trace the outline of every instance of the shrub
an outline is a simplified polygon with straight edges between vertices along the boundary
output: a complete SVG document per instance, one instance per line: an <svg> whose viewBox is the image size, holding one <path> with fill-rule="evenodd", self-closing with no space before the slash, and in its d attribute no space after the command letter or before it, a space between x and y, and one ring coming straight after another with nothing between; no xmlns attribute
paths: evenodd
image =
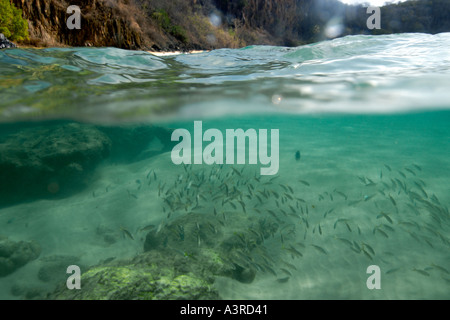
<svg viewBox="0 0 450 320"><path fill-rule="evenodd" d="M0 33L2 33L11 40L16 41L24 40L29 38L28 29L28 24L27 20L22 18L22 10L18 9L14 5L10 3L10 0L0 0Z"/></svg>
<svg viewBox="0 0 450 320"><path fill-rule="evenodd" d="M157 21L158 25L164 30L173 36L177 39L183 42L187 42L187 37L186 32L184 28L178 25L174 25L171 20L168 14L164 9L161 9L152 13L152 18Z"/></svg>

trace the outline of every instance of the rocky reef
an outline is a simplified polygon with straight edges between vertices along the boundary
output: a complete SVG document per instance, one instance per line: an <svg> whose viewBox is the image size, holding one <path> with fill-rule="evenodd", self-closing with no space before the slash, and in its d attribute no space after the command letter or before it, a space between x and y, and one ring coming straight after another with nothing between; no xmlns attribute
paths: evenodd
<svg viewBox="0 0 450 320"><path fill-rule="evenodd" d="M54 292L48 295L47 299L92 300L191 300L219 299L219 295L212 286L214 279L201 274L202 269L206 273L206 268L213 263L205 256L194 264L198 269L192 266L190 258L175 254L171 252L161 252L154 251L137 256L132 260L112 262L93 267L82 274L81 279L82 290L68 290L64 282Z"/></svg>
<svg viewBox="0 0 450 320"><path fill-rule="evenodd" d="M40 255L41 249L39 245L35 242L17 241L13 241L5 237L0 236L0 277L6 276L14 272L25 265L29 262L36 259Z"/></svg>
<svg viewBox="0 0 450 320"><path fill-rule="evenodd" d="M107 136L92 126L74 123L56 124L27 128L6 136L0 140L0 204L6 204L41 197L51 197L64 195L77 189L85 184L96 165L108 156L111 148L111 141Z"/></svg>
<svg viewBox="0 0 450 320"><path fill-rule="evenodd" d="M169 150L172 146L170 129L147 125L116 127L97 126L73 122L48 122L50 123L5 124L0 127L0 206L10 205L19 202L45 198L49 199L68 196L80 190L89 184L98 165L106 160L117 162L141 160ZM157 141L159 148L148 148L152 141Z"/></svg>

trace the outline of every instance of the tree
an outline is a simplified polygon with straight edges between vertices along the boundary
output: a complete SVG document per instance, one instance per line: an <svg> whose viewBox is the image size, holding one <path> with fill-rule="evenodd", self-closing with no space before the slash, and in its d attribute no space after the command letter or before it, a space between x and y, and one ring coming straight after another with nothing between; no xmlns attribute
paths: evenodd
<svg viewBox="0 0 450 320"><path fill-rule="evenodd" d="M27 20L22 18L22 10L17 8L8 0L0 0L0 33L2 33L11 40L15 41L19 41L24 40L29 38L28 29L28 24Z"/></svg>

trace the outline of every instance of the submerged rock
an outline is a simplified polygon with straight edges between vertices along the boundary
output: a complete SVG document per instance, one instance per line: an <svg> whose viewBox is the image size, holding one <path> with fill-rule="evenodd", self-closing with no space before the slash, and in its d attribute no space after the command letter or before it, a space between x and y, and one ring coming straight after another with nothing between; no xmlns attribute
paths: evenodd
<svg viewBox="0 0 450 320"><path fill-rule="evenodd" d="M6 38L4 35L5 34L0 33L0 49L9 48L16 48L17 46Z"/></svg>
<svg viewBox="0 0 450 320"><path fill-rule="evenodd" d="M218 299L219 295L212 287L213 279L191 272L183 272L175 262L186 257L176 257L170 252L163 254L154 252L140 255L131 260L112 263L93 267L81 275L81 290L68 290L64 282L51 294L46 298L53 299L90 300L193 300Z"/></svg>
<svg viewBox="0 0 450 320"><path fill-rule="evenodd" d="M36 259L41 253L41 249L39 245L35 242L30 242L22 241L16 242L8 239L0 240L0 277L6 276L14 272L21 267L25 265L29 262Z"/></svg>
<svg viewBox="0 0 450 320"><path fill-rule="evenodd" d="M98 164L109 155L111 147L111 141L106 135L92 126L73 123L57 124L27 128L9 135L0 141L0 205L8 204L40 197L52 197L65 195L87 184L89 176Z"/></svg>

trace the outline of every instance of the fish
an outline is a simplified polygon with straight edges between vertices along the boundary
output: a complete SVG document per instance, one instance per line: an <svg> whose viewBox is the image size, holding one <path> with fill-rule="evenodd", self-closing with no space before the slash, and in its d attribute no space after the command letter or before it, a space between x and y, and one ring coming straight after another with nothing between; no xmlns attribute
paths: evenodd
<svg viewBox="0 0 450 320"><path fill-rule="evenodd" d="M286 193L284 195L291 200L293 200L293 197L290 195Z"/></svg>
<svg viewBox="0 0 450 320"><path fill-rule="evenodd" d="M392 196L390 195L389 194L390 201L394 204L392 205L397 206L396 202Z"/></svg>
<svg viewBox="0 0 450 320"><path fill-rule="evenodd" d="M277 278L276 282L277 281L279 283L285 283L290 279L289 275L288 277L282 278Z"/></svg>
<svg viewBox="0 0 450 320"><path fill-rule="evenodd" d="M346 225L349 231L352 232L352 230L349 225L348 222L345 222Z"/></svg>
<svg viewBox="0 0 450 320"><path fill-rule="evenodd" d="M295 266L295 265L289 263L283 260L280 261L288 267L294 270L298 270L297 269Z"/></svg>
<svg viewBox="0 0 450 320"><path fill-rule="evenodd" d="M450 274L448 270L441 266L437 265L433 263L434 264L431 264L432 267L441 271L442 272L447 273L445 274Z"/></svg>
<svg viewBox="0 0 450 320"><path fill-rule="evenodd" d="M341 222L347 221L347 219L339 219L335 221L334 225L334 229L336 229L338 223Z"/></svg>
<svg viewBox="0 0 450 320"><path fill-rule="evenodd" d="M384 182L381 182L386 189L390 189L390 187L387 183L383 181Z"/></svg>
<svg viewBox="0 0 450 320"><path fill-rule="evenodd" d="M349 206L353 206L361 202L361 200L354 200L356 201L352 201L348 203Z"/></svg>
<svg viewBox="0 0 450 320"><path fill-rule="evenodd" d="M267 212L269 212L274 218L278 219L277 215L275 214L276 213L271 210L267 210Z"/></svg>
<svg viewBox="0 0 450 320"><path fill-rule="evenodd" d="M127 189L128 195L130 197L135 198L133 199L138 199L138 197L132 193Z"/></svg>
<svg viewBox="0 0 450 320"><path fill-rule="evenodd" d="M307 181L301 180L299 180L299 182L309 187L310 185Z"/></svg>
<svg viewBox="0 0 450 320"><path fill-rule="evenodd" d="M372 256L366 251L365 252L364 247L362 250L365 255L371 260L373 260Z"/></svg>
<svg viewBox="0 0 450 320"><path fill-rule="evenodd" d="M125 236L133 240L134 240L134 238L131 233L131 232L126 229L126 228L121 226L120 228L123 232Z"/></svg>
<svg viewBox="0 0 450 320"><path fill-rule="evenodd" d="M287 248L285 247L284 249L291 253L293 255L299 257L303 257L303 254L292 246L293 245L289 245L289 247Z"/></svg>
<svg viewBox="0 0 450 320"><path fill-rule="evenodd" d="M197 233L197 242L199 248L201 244L201 240L200 233Z"/></svg>
<svg viewBox="0 0 450 320"><path fill-rule="evenodd" d="M388 230L392 232L396 232L395 231L392 227L388 226L390 225L382 224L383 227Z"/></svg>
<svg viewBox="0 0 450 320"><path fill-rule="evenodd" d="M384 217L389 223L393 224L393 222L391 218L390 219L389 215L383 212L380 212L380 215L377 216L377 220L378 219L382 217Z"/></svg>
<svg viewBox="0 0 450 320"><path fill-rule="evenodd" d="M379 234L380 232L385 238L389 238L388 234L379 228L377 227L374 228L374 234L377 230Z"/></svg>
<svg viewBox="0 0 450 320"><path fill-rule="evenodd" d="M385 164L383 165L390 171L392 171L391 167L389 165Z"/></svg>
<svg viewBox="0 0 450 320"><path fill-rule="evenodd" d="M375 255L375 253L372 247L366 243L363 243L363 249L366 248L369 250L372 255Z"/></svg>
<svg viewBox="0 0 450 320"><path fill-rule="evenodd" d="M350 246L351 246L353 245L351 241L347 239L344 238L336 237L336 239L341 241Z"/></svg>
<svg viewBox="0 0 450 320"><path fill-rule="evenodd" d="M141 232L148 231L154 229L156 226L152 224L145 226L138 230Z"/></svg>
<svg viewBox="0 0 450 320"><path fill-rule="evenodd" d="M310 245L312 246L318 251L324 254L327 254L326 250L319 246L312 244Z"/></svg>
<svg viewBox="0 0 450 320"><path fill-rule="evenodd" d="M288 270L284 268L280 268L280 270L284 272L286 274L290 276L292 276L292 273Z"/></svg>
<svg viewBox="0 0 450 320"><path fill-rule="evenodd" d="M347 198L347 194L346 196L343 192L337 191L334 192L340 195L346 200L347 200L348 196Z"/></svg>
<svg viewBox="0 0 450 320"><path fill-rule="evenodd" d="M425 276L430 276L430 274L424 270L413 268L412 270L417 272Z"/></svg>
<svg viewBox="0 0 450 320"><path fill-rule="evenodd" d="M306 225L307 229L309 229L309 224L307 219L303 218L302 218Z"/></svg>
<svg viewBox="0 0 450 320"><path fill-rule="evenodd" d="M422 169L419 165L415 164L412 164L412 166L413 166L420 171L422 171Z"/></svg>
<svg viewBox="0 0 450 320"><path fill-rule="evenodd" d="M408 168L405 168L405 170L409 172L415 176L416 176L416 173L412 170Z"/></svg>
<svg viewBox="0 0 450 320"><path fill-rule="evenodd" d="M395 272L401 269L402 268L391 268L393 269L389 269L387 272L386 270L386 274L394 273Z"/></svg>
<svg viewBox="0 0 450 320"><path fill-rule="evenodd" d="M242 175L241 174L236 168L232 167L231 168L237 175L241 177Z"/></svg>
<svg viewBox="0 0 450 320"><path fill-rule="evenodd" d="M296 211L292 206L293 205L288 205L291 210L295 215Z"/></svg>
<svg viewBox="0 0 450 320"><path fill-rule="evenodd" d="M424 189L420 185L415 182L419 189L422 193L425 198L428 198L428 195Z"/></svg>
<svg viewBox="0 0 450 320"><path fill-rule="evenodd" d="M243 201L239 201L239 203L240 203L242 207L244 212L247 213L245 207L245 203Z"/></svg>
<svg viewBox="0 0 450 320"><path fill-rule="evenodd" d="M434 193L430 198L435 204L440 205L440 203L438 199Z"/></svg>

